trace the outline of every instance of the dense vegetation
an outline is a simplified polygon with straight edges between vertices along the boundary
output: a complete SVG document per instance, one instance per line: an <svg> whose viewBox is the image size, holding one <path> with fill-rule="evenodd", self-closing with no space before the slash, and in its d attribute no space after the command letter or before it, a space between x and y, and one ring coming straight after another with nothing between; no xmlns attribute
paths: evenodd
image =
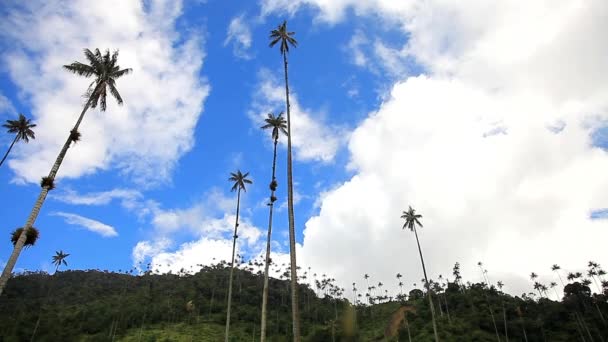
<svg viewBox="0 0 608 342"><path fill-rule="evenodd" d="M0 333L3 341L27 341L32 337L38 318L40 322L35 341L221 341L224 337L224 328L230 266L226 263L203 267L198 273L158 274L149 271L139 274L133 272L117 273L96 270L56 272L53 276L43 272L28 272L17 275L10 281L0 301ZM566 285L564 297L560 302L548 299L543 292L536 299L530 295L516 297L503 293L493 286L488 288L485 283L464 284L459 280L442 285L433 281L432 296L435 307L439 337L445 341L505 341L505 325L510 341L576 341L603 341L608 332L604 317L608 312L608 285L604 281L603 294L592 294L587 282L571 277L572 282ZM379 286L369 286L365 296L370 304L365 305L343 297L343 289L336 286L334 280L325 276L314 279L309 275L310 284L303 276L299 286L303 341L408 341L408 329L412 341L434 341L429 302L421 289L414 289L408 294L390 294ZM255 268L243 263L234 273L231 341L259 341L260 309L263 284L263 272L253 273ZM268 341L287 341L291 339L290 280L270 278L268 324Z"/></svg>

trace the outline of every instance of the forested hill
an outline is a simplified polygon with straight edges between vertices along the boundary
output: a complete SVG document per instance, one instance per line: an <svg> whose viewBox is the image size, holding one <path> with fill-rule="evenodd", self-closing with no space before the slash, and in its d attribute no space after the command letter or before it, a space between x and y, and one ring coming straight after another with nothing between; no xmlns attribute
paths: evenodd
<svg viewBox="0 0 608 342"><path fill-rule="evenodd" d="M151 274L137 275L96 271L66 271L51 275L41 272L29 272L12 277L0 301L0 341L30 341L34 334L34 341L223 341L229 267L223 265L204 268L196 274ZM560 302L547 299L543 293L538 297L512 297L484 284L459 285L451 282L445 289L435 289L433 297L441 341L508 341L531 341L608 341L608 327L605 320L608 315L607 286L603 295L592 294L587 284L574 282L566 285L564 299ZM433 334L428 301L421 290L411 290L408 296L370 296L374 304L351 306L349 301L341 297L342 291L329 278L314 289L300 284L303 341L408 341L408 333L412 341L433 341ZM236 341L259 341L260 310L263 276L249 271L236 269L230 339ZM289 288L288 280L270 279L268 341L289 341L291 334Z"/></svg>

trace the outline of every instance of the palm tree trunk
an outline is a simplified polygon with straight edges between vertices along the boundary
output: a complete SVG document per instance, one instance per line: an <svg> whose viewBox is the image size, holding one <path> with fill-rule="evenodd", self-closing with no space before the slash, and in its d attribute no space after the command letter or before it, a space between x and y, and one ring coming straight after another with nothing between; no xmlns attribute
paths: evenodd
<svg viewBox="0 0 608 342"><path fill-rule="evenodd" d="M41 305L38 315L38 316L32 335L30 339L31 342L35 340L35 336L39 327L40 322L42 313L50 295L52 287L54 276L49 282L49 288L47 289L47 293L43 302ZM54 275L57 273L59 266L57 264L56 269Z"/></svg>
<svg viewBox="0 0 608 342"><path fill-rule="evenodd" d="M264 342L266 337L266 325L268 294L269 268L271 245L270 247L271 241L272 225L273 215L274 197L275 191L271 187L271 196L269 204L269 218L267 239L266 252L265 265L264 280L262 304L261 323L261 335L260 342ZM276 161L278 137L274 141L273 161L272 168L272 183L275 179Z"/></svg>
<svg viewBox="0 0 608 342"><path fill-rule="evenodd" d="M287 138L288 142L287 161L288 195L288 213L289 231L291 278L291 291L292 313L293 342L300 342L299 302L298 300L297 283L296 244L295 246L295 221L294 214L293 191L292 158L291 135L291 129L290 106L289 97L288 74L288 63L286 53L283 54L284 62L285 90L286 94L287 128L288 133Z"/></svg>
<svg viewBox="0 0 608 342"><path fill-rule="evenodd" d="M0 277L0 294L1 296L8 280L11 276L14 267L26 241L27 232L34 224L49 191L49 186L43 186L41 191L27 220L23 230L19 238L16 243L12 253ZM54 180L63 160L72 141L70 133L55 162L48 176L49 179ZM77 131L84 116L90 105L90 100L85 105L72 131Z"/></svg>
<svg viewBox="0 0 608 342"><path fill-rule="evenodd" d="M502 301L503 317L504 326L505 338L506 342L509 342L508 333L508 328L506 318L506 312L504 304L504 301Z"/></svg>
<svg viewBox="0 0 608 342"><path fill-rule="evenodd" d="M236 217L234 233L233 238L233 246L232 251L231 266L229 278L228 298L227 303L227 312L225 332L225 342L228 342L229 338L230 319L231 309L232 290L233 276L235 256L235 251L237 235L239 217L240 203L240 193L241 189L239 186L237 193L237 202Z"/></svg>
<svg viewBox="0 0 608 342"><path fill-rule="evenodd" d="M519 314L520 322L521 324L524 337L524 341L527 342L528 342L527 334L526 332L525 325L525 321L524 321L522 316L521 313Z"/></svg>
<svg viewBox="0 0 608 342"><path fill-rule="evenodd" d="M432 323L434 332L435 341L438 342L439 340L436 324L434 308L431 296L431 290L429 284L427 275L424 261L420 246L416 228L414 227L414 231L421 261L423 269L424 276L425 278L425 282L427 289L427 293L429 301L429 305L431 310L432 319Z"/></svg>
<svg viewBox="0 0 608 342"><path fill-rule="evenodd" d="M407 319L407 313L405 313L405 320L407 331L408 337L408 341L411 342L412 342L412 340L410 330L409 323Z"/></svg>
<svg viewBox="0 0 608 342"><path fill-rule="evenodd" d="M451 324L451 318L449 310L449 307L447 299L447 294L448 293L444 292L444 300L446 307L446 312L449 324Z"/></svg>
<svg viewBox="0 0 608 342"><path fill-rule="evenodd" d="M15 135L15 137L4 156L0 162L0 166L1 166L9 154L12 149L13 145L14 145L18 138L18 135Z"/></svg>

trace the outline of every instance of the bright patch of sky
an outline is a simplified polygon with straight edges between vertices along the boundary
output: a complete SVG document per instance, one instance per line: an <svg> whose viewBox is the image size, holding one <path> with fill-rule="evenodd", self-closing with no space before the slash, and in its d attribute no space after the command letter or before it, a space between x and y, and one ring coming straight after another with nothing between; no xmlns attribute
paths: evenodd
<svg viewBox="0 0 608 342"><path fill-rule="evenodd" d="M533 271L548 279L554 262L569 270L585 267L587 260L608 263L604 252L608 231L604 210L608 201L606 120L608 116L608 46L600 43L608 27L601 13L608 13L607 2L536 1L488 6L473 0L460 2L371 0L265 0L234 3L189 1L121 1L92 3L84 0L67 3L51 1L9 2L0 9L0 120L11 119L20 111L37 122L36 140L16 146L0 173L3 189L0 210L6 235L24 223L38 193L40 177L47 174L80 109L87 82L61 70L61 65L84 59L82 48L120 49L119 64L134 71L117 82L126 105L119 107L110 99L107 112L91 111L85 116L82 141L69 150L57 182L35 226L42 232L38 244L21 254L19 269L38 269L47 264L55 250L67 251L71 268L125 269L150 262L162 265L161 270L178 270L229 258L236 202L227 180L231 171L249 171L254 184L243 195L238 251L247 258L259 256L264 246L272 148L270 133L260 130L265 113L284 111L283 64L278 50L268 48L268 33L286 18L300 45L288 54L292 106L298 259L302 266L332 275L347 288L366 274L387 283L400 271L409 285L421 278L414 238L401 229L400 213L410 204L425 216L421 239L431 276L450 274L453 264L460 261L466 279L479 280L475 265L480 260L515 293L525 291L527 274ZM278 197L273 246L275 260L286 260L287 242L285 143L281 140L278 157ZM12 246L8 239L0 240L0 264L7 259ZM0 141L7 148L12 138L5 133Z"/></svg>

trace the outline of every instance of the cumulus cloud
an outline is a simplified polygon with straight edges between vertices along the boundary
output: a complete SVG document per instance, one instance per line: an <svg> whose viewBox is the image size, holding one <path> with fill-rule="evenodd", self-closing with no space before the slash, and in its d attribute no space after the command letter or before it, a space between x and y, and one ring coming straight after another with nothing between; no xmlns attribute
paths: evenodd
<svg viewBox="0 0 608 342"><path fill-rule="evenodd" d="M251 30L245 20L244 15L239 16L235 17L231 20L227 30L227 34L226 38L224 42L224 47L232 43L233 53L236 57L244 59L251 59L252 57L248 50L250 49L252 41Z"/></svg>
<svg viewBox="0 0 608 342"><path fill-rule="evenodd" d="M302 107L299 103L297 93L290 87L290 97L292 128L292 146L294 150L294 159L301 161L318 161L326 163L331 162L348 135L345 129L327 124L322 114ZM285 107L285 89L283 84L267 70L263 69L259 73L259 84L254 95L249 115L255 125L259 126L269 112L278 115ZM280 139L280 145L286 146L286 139Z"/></svg>
<svg viewBox="0 0 608 342"><path fill-rule="evenodd" d="M104 237L114 237L118 235L114 227L103 223L102 222L85 217L76 214L63 212L55 212L50 215L63 217L68 225L69 224L79 226L85 229L98 234Z"/></svg>
<svg viewBox="0 0 608 342"><path fill-rule="evenodd" d="M440 1L342 1L305 0L297 1L267 0L262 3L263 12L294 12L305 6L317 9L321 20L335 23L341 20L349 8L359 15L378 16L380 20L398 23L408 38L397 51L424 66L426 75L399 80L392 88L390 95L352 134L349 141L350 160L349 168L356 174L337 188L323 194L319 214L307 220L300 257L312 267L334 275L345 285L353 281L362 282L364 272L386 283L399 272L404 275L406 284L420 283L421 268L413 233L401 230L400 212L412 204L423 216L424 227L419 233L430 277L449 274L455 261L461 262L465 279L482 281L475 263L483 260L493 282L502 279L511 293L529 292L528 274L533 270L547 283L555 278L549 267L556 262L569 271L583 268L590 259L606 264L603 242L608 238L605 221L592 216L593 210L606 207L608 188L605 172L608 168L606 151L594 145L591 135L608 120L608 84L598 76L608 74L608 46L599 41L608 30L608 23L599 13L608 13L608 3L599 0L583 3L543 1L501 3L497 6L475 1L446 2Z"/></svg>
<svg viewBox="0 0 608 342"><path fill-rule="evenodd" d="M190 266L207 265L211 263L212 258L217 258L216 262L223 260L229 261L231 257L232 239L236 217L234 213L235 207L235 199L225 195L217 189L213 189L199 200L186 207L165 209L158 205L152 208L147 218L152 226L148 239L138 242L132 252L133 261L136 266L147 260L155 265L163 265L158 270L164 272L171 270L175 272L183 268L190 270ZM239 218L237 249L241 253L251 256L259 253L263 245L263 237L262 230L254 225L249 217L242 211ZM186 235L192 241L178 245L175 249L176 235ZM226 245L230 246L230 251L223 254L219 252Z"/></svg>
<svg viewBox="0 0 608 342"><path fill-rule="evenodd" d="M14 170L17 181L37 182L49 169L83 105L82 96L90 81L62 71L62 65L84 59L82 48L120 49L119 66L133 68L133 73L118 80L117 87L126 103L121 108L109 99L107 112L89 110L80 129L84 139L70 149L59 173L59 177L74 178L100 170L116 168L136 181L149 186L167 181L175 164L181 156L192 148L194 128L203 108L203 102L209 92L209 87L204 77L199 77L204 57L202 35L195 32L183 35L175 30L175 21L181 13L181 2L166 2L158 0L145 3L134 1L119 1L96 3L77 1L68 3L36 1L7 6L7 15L0 25L3 39L10 43L11 49L2 52L2 60L11 78L28 101L38 126L36 142L21 148L8 165Z"/></svg>

